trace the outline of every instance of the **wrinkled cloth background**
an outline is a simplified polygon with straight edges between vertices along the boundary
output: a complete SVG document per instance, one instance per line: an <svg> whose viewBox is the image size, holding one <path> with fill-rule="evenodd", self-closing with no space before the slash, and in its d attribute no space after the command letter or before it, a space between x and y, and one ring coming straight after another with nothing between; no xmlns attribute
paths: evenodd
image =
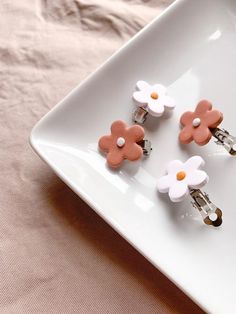
<svg viewBox="0 0 236 314"><path fill-rule="evenodd" d="M0 167L0 251L0 313L144 313L203 313L200 309L156 269L150 264L100 218L52 172L50 168L37 157L28 144L29 134L35 123L64 96L134 34L173 1L169 0L27 0L21 1L1 0L0 7Z"/></svg>

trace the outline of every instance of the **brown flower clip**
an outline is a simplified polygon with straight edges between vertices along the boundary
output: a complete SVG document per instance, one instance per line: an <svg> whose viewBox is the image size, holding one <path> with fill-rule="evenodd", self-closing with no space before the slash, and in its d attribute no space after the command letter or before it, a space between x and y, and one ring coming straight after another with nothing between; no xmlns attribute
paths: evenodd
<svg viewBox="0 0 236 314"><path fill-rule="evenodd" d="M111 129L111 134L103 136L99 139L99 144L98 142L99 147L102 151L107 152L107 161L108 165L114 168L119 167L122 163L124 159L129 159L127 160L134 161L140 159L143 155L143 150L139 143L139 142L143 141L145 135L144 130L141 126L137 125L132 126L128 127L126 123L120 120L112 122Z"/></svg>
<svg viewBox="0 0 236 314"><path fill-rule="evenodd" d="M223 114L219 111L212 108L212 104L206 100L201 100L198 104L194 112L188 111L183 114L180 119L180 122L183 128L179 135L180 143L187 144L194 140L198 145L204 145L208 143L212 136L212 131L217 128L218 125L222 122L223 118Z"/></svg>

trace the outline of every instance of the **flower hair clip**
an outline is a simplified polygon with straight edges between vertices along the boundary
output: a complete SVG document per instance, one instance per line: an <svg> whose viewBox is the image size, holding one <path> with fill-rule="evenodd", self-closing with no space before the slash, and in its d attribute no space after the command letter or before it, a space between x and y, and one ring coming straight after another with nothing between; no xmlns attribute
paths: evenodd
<svg viewBox="0 0 236 314"><path fill-rule="evenodd" d="M169 163L167 167L167 174L159 179L157 185L159 193L168 193L171 201L174 202L181 202L186 197L190 194L193 200L192 205L201 213L204 223L216 227L220 226L222 223L222 211L215 205L211 202L208 195L200 190L208 181L208 176L206 172L200 169L205 163L203 159L199 156L193 156L184 163L178 160L174 160Z"/></svg>
<svg viewBox="0 0 236 314"><path fill-rule="evenodd" d="M152 150L150 141L144 139L145 133L143 127L136 125L128 127L126 123L120 120L112 122L111 129L111 134L103 136L99 139L99 148L103 151L107 153L107 162L110 167L116 168L120 166L125 159L127 159L131 161L135 161L139 159L144 155L148 156Z"/></svg>
<svg viewBox="0 0 236 314"><path fill-rule="evenodd" d="M236 155L236 137L230 135L228 131L218 128L218 126L223 120L223 114L219 111L215 109L212 109L212 105L208 100L203 100L198 103L194 112L188 111L183 113L180 119L180 123L183 127L179 135L179 139L182 144L187 144L194 140L198 145L202 146L208 143L213 135L217 139L216 143L223 146L231 155Z"/></svg>
<svg viewBox="0 0 236 314"><path fill-rule="evenodd" d="M166 109L172 110L175 106L175 101L170 97L166 95L166 89L163 85L159 84L151 85L144 81L138 81L136 85L138 91L133 92L133 97L138 107L135 111L133 117L135 123L143 124L146 119L148 114L149 114L155 117L159 117L162 116Z"/></svg>

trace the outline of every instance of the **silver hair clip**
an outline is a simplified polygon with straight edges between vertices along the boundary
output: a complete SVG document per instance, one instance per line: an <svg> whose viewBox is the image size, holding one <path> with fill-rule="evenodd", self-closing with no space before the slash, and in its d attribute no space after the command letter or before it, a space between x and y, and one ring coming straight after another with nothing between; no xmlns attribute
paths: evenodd
<svg viewBox="0 0 236 314"><path fill-rule="evenodd" d="M175 105L174 100L170 97L166 95L166 89L163 85L159 84L151 85L144 81L138 81L136 85L138 91L133 92L133 97L137 104L137 108L133 114L133 121L136 123L143 124L149 114L155 117L158 117L162 116L166 108L169 109L174 109Z"/></svg>
<svg viewBox="0 0 236 314"><path fill-rule="evenodd" d="M214 129L212 129L212 135L217 139L216 144L221 145L232 155L235 156L236 154L236 137L233 136L229 134L229 132L224 129L216 128Z"/></svg>
<svg viewBox="0 0 236 314"><path fill-rule="evenodd" d="M143 154L146 156L149 156L152 150L152 145L150 141L146 139L138 142L136 143L141 146L143 150Z"/></svg>
<svg viewBox="0 0 236 314"><path fill-rule="evenodd" d="M208 225L213 225L211 226L217 227L221 225L222 223L222 211L215 205L210 201L208 194L202 192L201 190L197 189L193 189L191 190L190 191L190 196L192 197L193 201L191 202L193 206L194 207L199 210L199 211L202 216L204 223Z"/></svg>
<svg viewBox="0 0 236 314"><path fill-rule="evenodd" d="M148 113L148 111L142 107L138 107L138 109L137 107L133 114L133 121L136 123L140 124L144 124L145 120L146 121Z"/></svg>
<svg viewBox="0 0 236 314"><path fill-rule="evenodd" d="M200 170L200 167L204 165L204 160L199 156L193 156L184 163L178 160L172 160L167 167L167 175L161 177L158 181L158 191L162 193L168 193L170 198L172 202L181 202L184 198L190 194L193 200L191 203L195 208L199 210L205 224L210 225L217 227L222 224L222 211L215 205L211 202L208 195L200 190L208 181L208 176L206 172Z"/></svg>

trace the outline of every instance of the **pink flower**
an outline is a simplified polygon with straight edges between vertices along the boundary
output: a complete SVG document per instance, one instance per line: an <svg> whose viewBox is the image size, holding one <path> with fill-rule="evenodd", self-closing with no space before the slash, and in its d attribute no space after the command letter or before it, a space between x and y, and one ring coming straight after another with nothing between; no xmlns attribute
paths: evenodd
<svg viewBox="0 0 236 314"><path fill-rule="evenodd" d="M179 139L182 144L187 144L194 140L198 145L204 145L208 143L212 136L211 130L217 127L221 123L223 119L223 115L220 111L212 109L212 104L206 100L201 100L198 104L194 112L188 111L183 114L180 119L180 122L183 127L179 135Z"/></svg>
<svg viewBox="0 0 236 314"><path fill-rule="evenodd" d="M107 161L108 165L115 168L120 166L125 158L129 160L134 161L139 159L143 156L143 151L138 142L142 141L145 135L144 130L141 126L136 125L128 127L126 123L120 120L116 120L118 121L113 122L111 126L111 134L103 136L99 139L99 148L103 151L107 152Z"/></svg>

